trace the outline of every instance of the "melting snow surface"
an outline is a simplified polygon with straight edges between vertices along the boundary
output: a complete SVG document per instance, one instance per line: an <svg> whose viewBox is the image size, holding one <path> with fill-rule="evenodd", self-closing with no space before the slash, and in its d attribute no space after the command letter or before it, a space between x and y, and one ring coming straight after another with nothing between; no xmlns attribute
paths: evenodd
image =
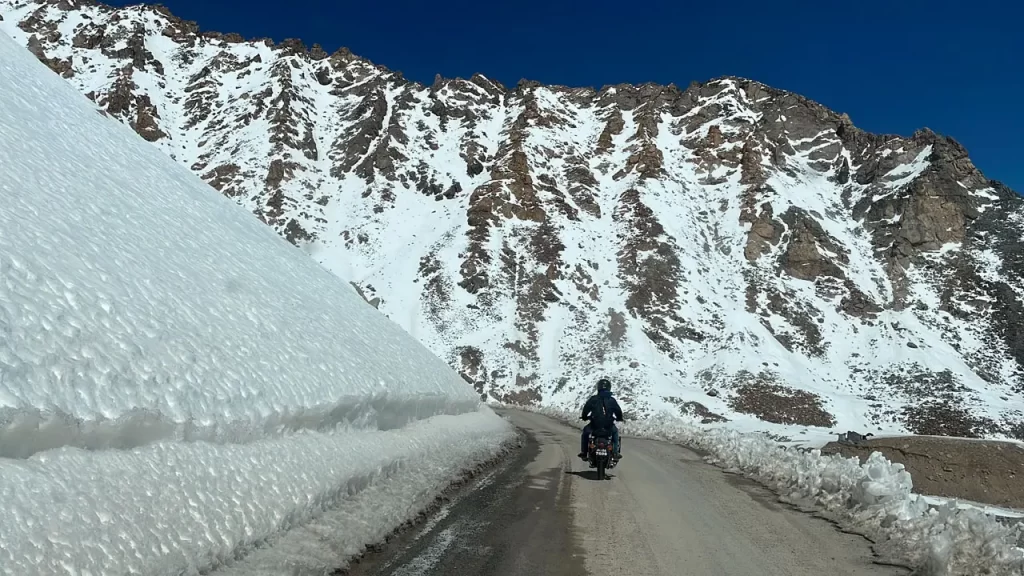
<svg viewBox="0 0 1024 576"><path fill-rule="evenodd" d="M271 559L294 574L317 573L408 519L453 475L493 454L511 433L507 424L487 409L453 371L401 329L380 316L349 287L123 125L102 117L90 103L6 35L0 37L0 161L5 173L0 186L0 440L0 574L196 574ZM296 537L312 525L331 528L317 540ZM243 573L261 572L250 564Z"/></svg>

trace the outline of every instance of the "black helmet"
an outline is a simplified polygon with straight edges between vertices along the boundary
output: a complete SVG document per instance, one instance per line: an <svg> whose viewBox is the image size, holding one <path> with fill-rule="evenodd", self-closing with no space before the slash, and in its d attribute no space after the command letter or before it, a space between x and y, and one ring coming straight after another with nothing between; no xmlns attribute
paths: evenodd
<svg viewBox="0 0 1024 576"><path fill-rule="evenodd" d="M600 391L611 391L611 383L609 379L605 378L600 378L597 383L597 389Z"/></svg>

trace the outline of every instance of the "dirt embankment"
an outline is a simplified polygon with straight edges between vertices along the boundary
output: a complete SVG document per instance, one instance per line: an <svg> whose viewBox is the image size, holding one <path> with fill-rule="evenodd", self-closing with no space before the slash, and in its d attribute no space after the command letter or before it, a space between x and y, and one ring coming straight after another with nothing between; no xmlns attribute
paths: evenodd
<svg viewBox="0 0 1024 576"><path fill-rule="evenodd" d="M1024 448L1012 443L922 436L870 439L853 445L831 442L822 449L823 453L839 454L846 457L858 456L862 462L874 451L879 451L891 461L903 464L913 477L914 491L922 494L963 499L993 505L1024 510Z"/></svg>

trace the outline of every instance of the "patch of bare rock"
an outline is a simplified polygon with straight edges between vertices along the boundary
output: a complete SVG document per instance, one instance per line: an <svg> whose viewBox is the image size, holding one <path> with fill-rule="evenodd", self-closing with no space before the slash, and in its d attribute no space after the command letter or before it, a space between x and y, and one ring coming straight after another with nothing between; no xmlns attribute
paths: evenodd
<svg viewBox="0 0 1024 576"><path fill-rule="evenodd" d="M912 476L915 493L961 499L1003 507L1024 510L1024 447L1016 443L948 437L922 436L870 438L857 444L828 443L821 451L827 454L837 454L847 457L858 457L862 462L874 451L880 452L891 461L903 464Z"/></svg>

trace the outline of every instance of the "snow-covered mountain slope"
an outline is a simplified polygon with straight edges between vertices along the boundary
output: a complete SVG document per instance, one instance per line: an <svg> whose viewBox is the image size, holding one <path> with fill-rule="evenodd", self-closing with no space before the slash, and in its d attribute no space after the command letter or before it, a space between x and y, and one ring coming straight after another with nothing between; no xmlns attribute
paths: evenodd
<svg viewBox="0 0 1024 576"><path fill-rule="evenodd" d="M0 163L4 168L0 222L0 496L0 574L197 574L230 564L247 574L321 574L410 518L462 470L492 456L512 432L445 363L370 306L353 290L293 247L117 122L101 116L88 102L4 34L0 44ZM250 551L259 545L259 563L247 566Z"/></svg>
<svg viewBox="0 0 1024 576"><path fill-rule="evenodd" d="M924 129L907 138L864 133L843 116L803 97L739 78L723 78L687 87L611 85L598 91L522 82L511 90L481 75L420 85L344 50L330 55L291 39L278 44L206 32L156 6L119 9L68 0L0 0L1 27L88 97L337 275L355 284L367 300L452 365L484 396L505 402L566 406L578 403L600 373L613 376L624 402L635 414L667 409L706 421L729 419L732 426L763 423L976 436L1024 436L1024 280L1024 201L977 170L959 143Z"/></svg>

